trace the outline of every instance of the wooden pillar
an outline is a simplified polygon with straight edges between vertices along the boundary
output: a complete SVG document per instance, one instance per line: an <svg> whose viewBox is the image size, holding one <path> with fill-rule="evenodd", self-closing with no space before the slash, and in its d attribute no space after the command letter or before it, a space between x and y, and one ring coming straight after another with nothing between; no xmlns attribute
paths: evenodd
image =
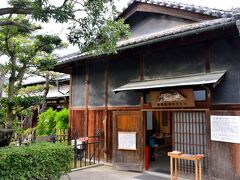
<svg viewBox="0 0 240 180"><path fill-rule="evenodd" d="M70 75L70 79L69 86L70 86L69 93L69 111L68 109L69 113L68 128L68 136L69 140L68 138L68 142L69 144L72 137L72 120L73 122L72 116L73 118L72 113L72 109L71 111L72 103L72 80L73 68Z"/></svg>
<svg viewBox="0 0 240 180"><path fill-rule="evenodd" d="M85 87L85 129L84 136L86 136L87 138L88 134L88 95L89 91L88 93L89 89L89 66L86 62L86 72Z"/></svg>
<svg viewBox="0 0 240 180"><path fill-rule="evenodd" d="M143 81L144 79L144 55L142 52L140 55L140 80ZM141 102L140 100L141 104L141 109L143 109L144 103L144 93L142 93L141 98Z"/></svg>
<svg viewBox="0 0 240 180"><path fill-rule="evenodd" d="M106 163L107 161L107 149L108 135L107 137L108 129L107 130L108 122L108 81L109 67L109 63L107 59L105 62L105 64L104 85L104 120L103 118L104 122L104 159Z"/></svg>

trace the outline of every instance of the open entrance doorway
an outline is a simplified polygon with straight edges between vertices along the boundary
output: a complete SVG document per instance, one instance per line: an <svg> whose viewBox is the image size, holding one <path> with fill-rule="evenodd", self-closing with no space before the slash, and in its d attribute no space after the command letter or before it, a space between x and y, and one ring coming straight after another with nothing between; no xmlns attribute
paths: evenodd
<svg viewBox="0 0 240 180"><path fill-rule="evenodd" d="M170 111L147 111L146 114L147 127L146 130L146 144L149 148L149 171L152 171L161 173L170 174L170 160L167 154L168 152L172 151L173 147L172 146L173 139L172 138L172 112Z"/></svg>
<svg viewBox="0 0 240 180"><path fill-rule="evenodd" d="M153 110L145 111L146 133L146 137L145 141L146 146L149 146L149 171L158 172L168 174L170 173L170 161L167 155L168 152L175 150L183 152L185 154L204 154L205 156L202 165L204 175L207 173L207 163L208 159L207 154L207 118L206 111L199 109L171 110L155 109ZM179 160L178 163L179 171L183 174L190 174L194 173L194 162L190 161L183 160Z"/></svg>

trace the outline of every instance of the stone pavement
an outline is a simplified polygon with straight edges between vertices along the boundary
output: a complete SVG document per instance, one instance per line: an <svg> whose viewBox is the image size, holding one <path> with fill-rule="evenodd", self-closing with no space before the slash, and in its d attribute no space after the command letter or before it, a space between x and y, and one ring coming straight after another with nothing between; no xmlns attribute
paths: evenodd
<svg viewBox="0 0 240 180"><path fill-rule="evenodd" d="M67 175L69 176L64 176L59 180L168 180L168 178L164 178L147 173L142 173L122 171L117 171L112 169L112 167L103 165L101 166L100 166L84 169L72 172Z"/></svg>

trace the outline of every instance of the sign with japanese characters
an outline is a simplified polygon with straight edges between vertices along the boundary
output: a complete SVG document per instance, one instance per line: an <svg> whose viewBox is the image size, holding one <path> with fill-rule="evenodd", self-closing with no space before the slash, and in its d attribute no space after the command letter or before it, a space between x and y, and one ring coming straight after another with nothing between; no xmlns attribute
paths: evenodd
<svg viewBox="0 0 240 180"><path fill-rule="evenodd" d="M152 107L168 108L175 107L194 107L195 105L193 94L193 90L191 89L179 89L181 90L176 90L158 91L154 91L150 92L150 98Z"/></svg>
<svg viewBox="0 0 240 180"><path fill-rule="evenodd" d="M226 142L233 143L240 143L240 116L223 116L211 115L211 140L216 141Z"/></svg>
<svg viewBox="0 0 240 180"><path fill-rule="evenodd" d="M118 149L123 150L137 150L136 139L136 132L118 132Z"/></svg>

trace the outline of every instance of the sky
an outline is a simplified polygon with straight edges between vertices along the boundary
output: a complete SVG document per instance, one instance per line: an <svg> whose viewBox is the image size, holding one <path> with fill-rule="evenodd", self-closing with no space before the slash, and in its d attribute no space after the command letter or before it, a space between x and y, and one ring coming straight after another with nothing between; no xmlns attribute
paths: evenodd
<svg viewBox="0 0 240 180"><path fill-rule="evenodd" d="M240 0L172 0L172 1L185 3L190 4L192 4L202 6L207 6L212 8L225 9L230 9L238 7L240 7ZM66 30L67 32L67 26L62 24L56 24L55 22L51 21L47 24L42 24L43 30L40 31L40 33L46 33L59 35L64 41L67 41ZM70 45L69 45L67 49L61 50L55 52L61 56L66 55L78 51L78 47ZM116 5L119 11L120 11L125 7L127 6L127 3L131 0L114 0L116 1ZM49 2L56 5L60 4L64 1L62 0L49 0ZM7 7L7 1L9 0L0 0L0 7ZM4 61L5 57L0 57L0 63Z"/></svg>

